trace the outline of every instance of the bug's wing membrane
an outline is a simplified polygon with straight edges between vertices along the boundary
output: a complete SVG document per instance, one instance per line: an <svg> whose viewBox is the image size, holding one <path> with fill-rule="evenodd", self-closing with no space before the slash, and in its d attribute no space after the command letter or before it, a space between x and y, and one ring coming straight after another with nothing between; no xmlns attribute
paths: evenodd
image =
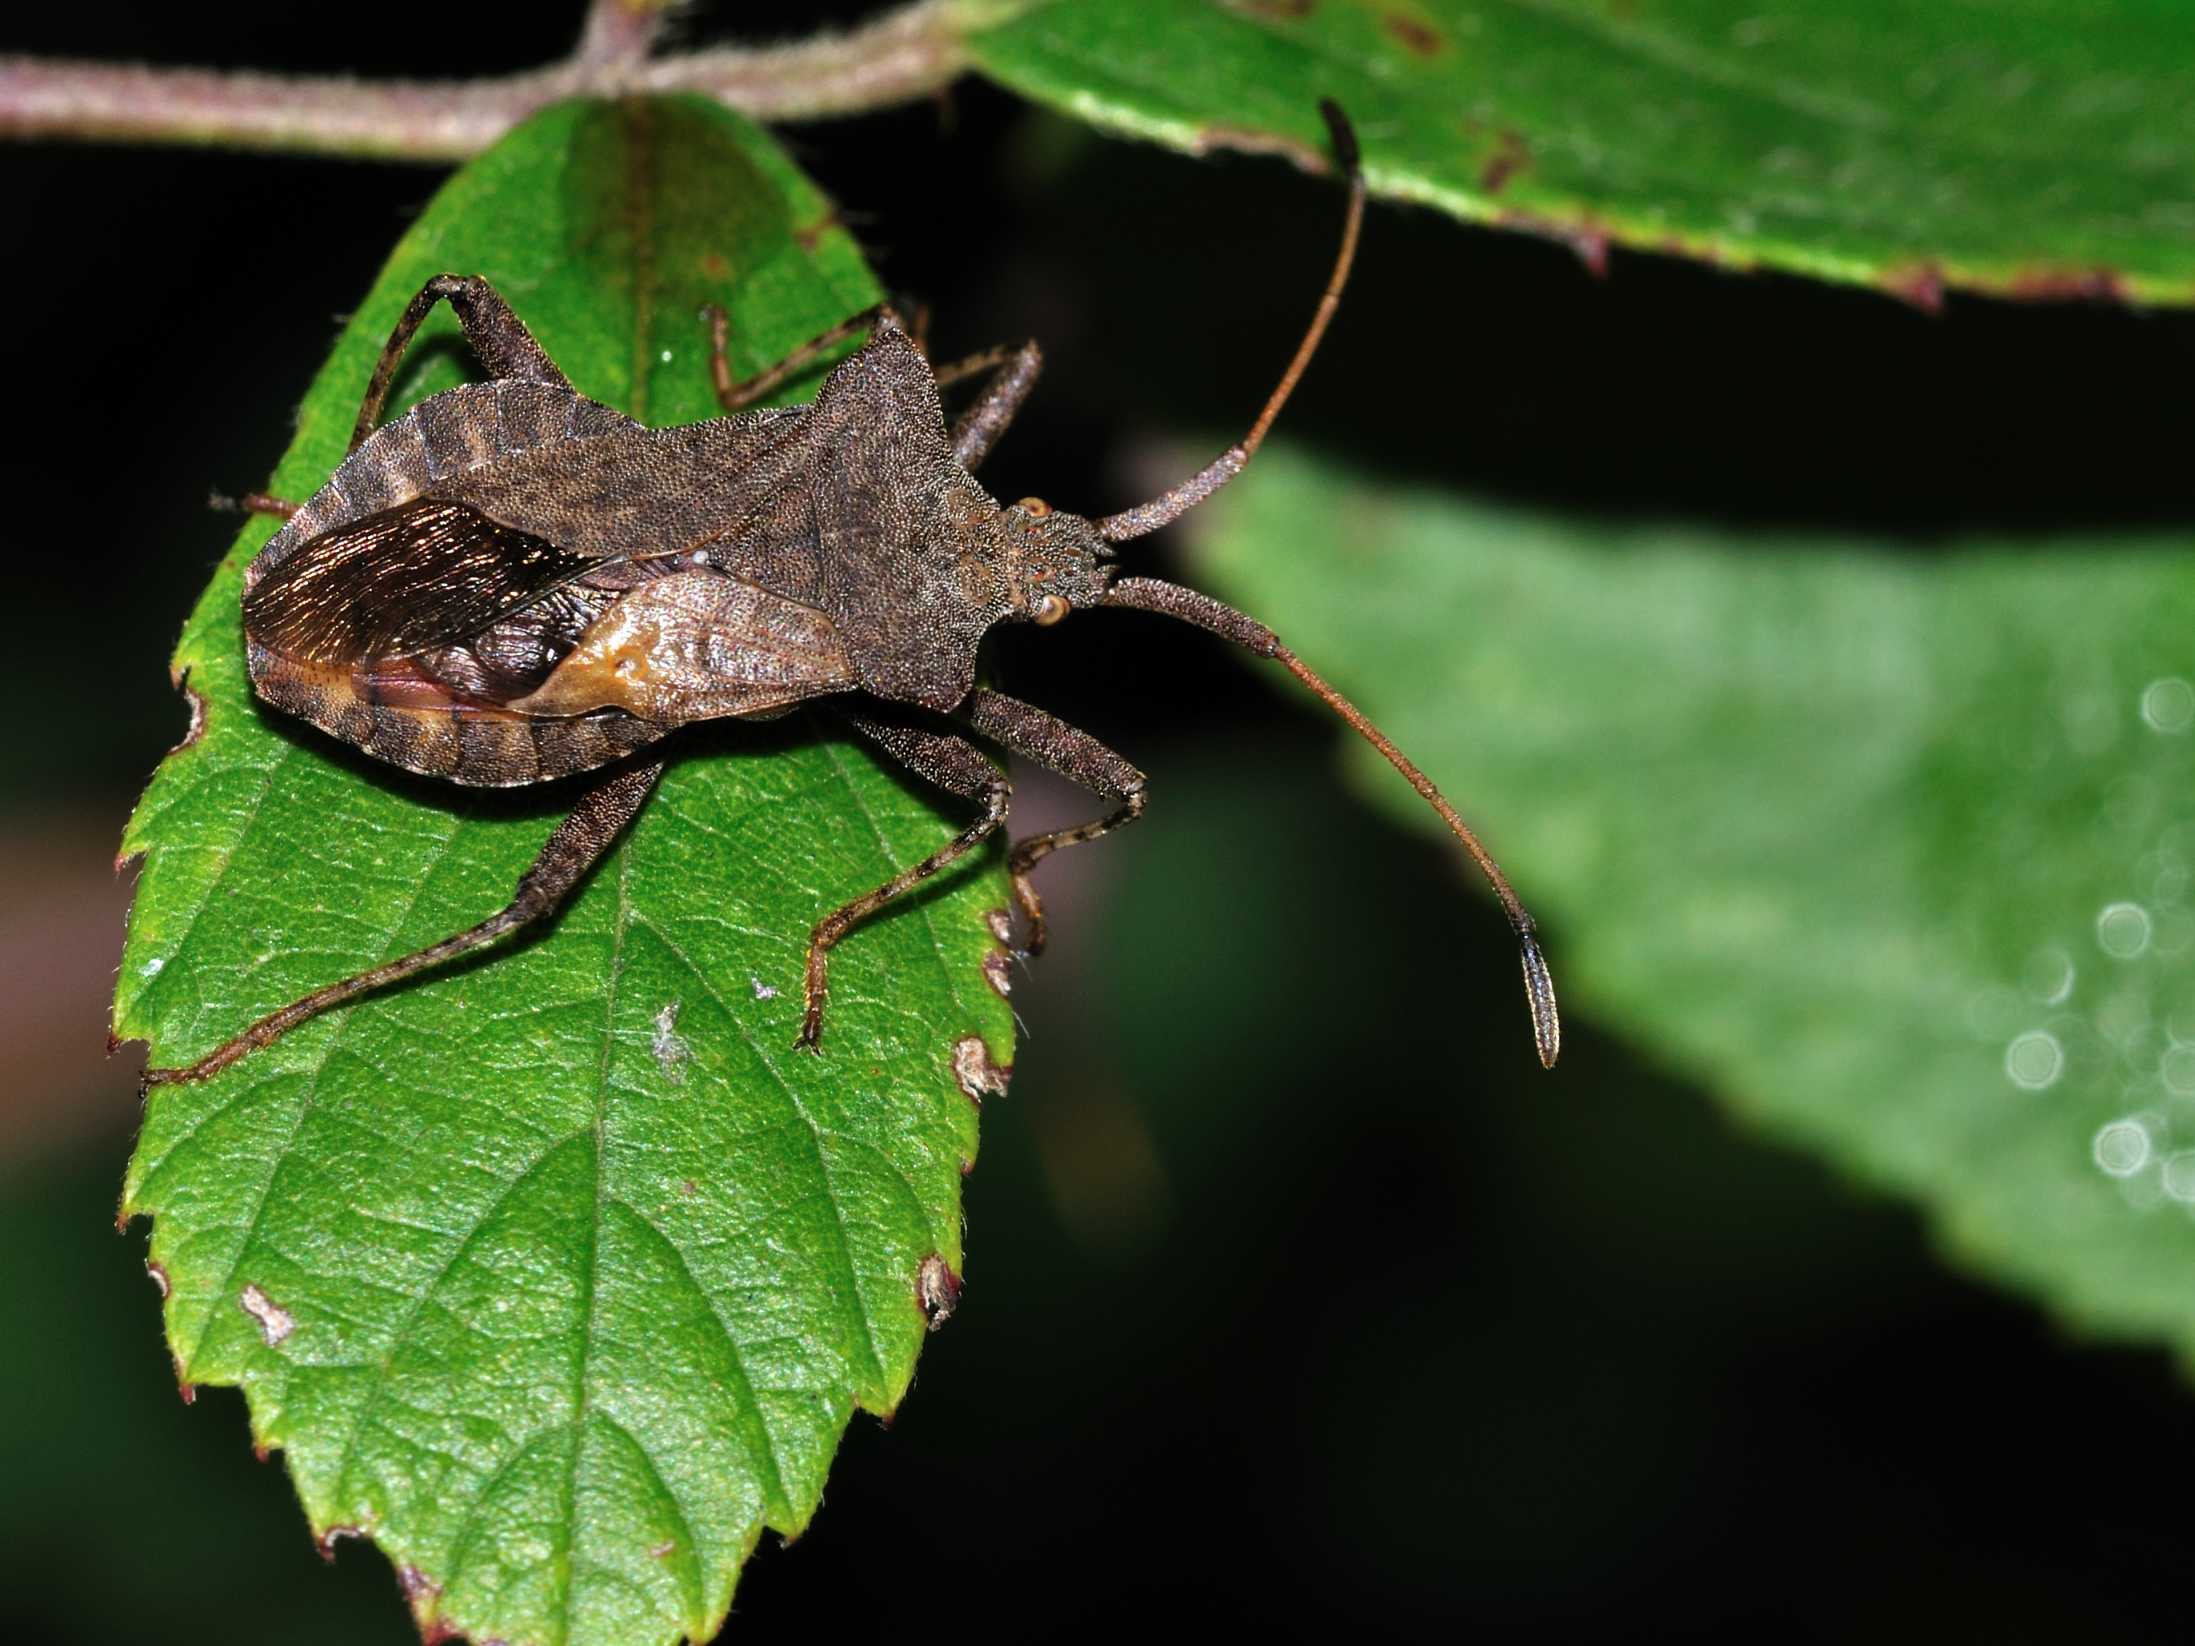
<svg viewBox="0 0 2195 1646"><path fill-rule="evenodd" d="M262 576L243 602L246 633L258 647L298 662L329 665L392 660L465 640L604 563L493 520L467 504L423 497L325 532L298 548Z"/></svg>

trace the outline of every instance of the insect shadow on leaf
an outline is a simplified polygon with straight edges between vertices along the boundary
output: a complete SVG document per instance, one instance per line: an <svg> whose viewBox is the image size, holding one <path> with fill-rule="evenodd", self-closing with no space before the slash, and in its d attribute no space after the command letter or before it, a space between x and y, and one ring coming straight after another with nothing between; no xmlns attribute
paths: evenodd
<svg viewBox="0 0 2195 1646"><path fill-rule="evenodd" d="M148 1082L204 1079L318 1014L550 917L641 809L663 769L652 746L682 724L722 718L767 719L827 698L855 730L912 772L980 807L976 819L927 857L818 920L808 944L800 1047L820 1049L832 948L858 924L988 839L1008 818L1010 785L964 728L1114 803L1102 818L1015 841L1008 864L1029 954L1042 953L1047 926L1031 872L1046 856L1136 821L1146 809L1145 774L1087 734L1032 705L974 684L978 645L1002 621L1055 625L1078 608L1128 608L1179 618L1283 665L1385 757L1441 817L1488 879L1518 939L1538 1055L1555 1064L1560 1018L1533 922L1493 859L1438 789L1388 738L1262 624L1199 592L1153 578L1116 576L1113 547L1174 522L1243 472L1301 377L1337 308L1361 230L1366 195L1353 132L1337 107L1321 104L1350 193L1340 249L1315 314L1285 372L1244 439L1161 497L1111 515L1083 518L1031 497L1002 507L973 476L1037 382L1042 355L1033 341L934 369L888 306L843 321L746 383L732 380L723 311L708 310L712 378L725 416L657 430L579 394L485 279L442 274L423 285L396 325L369 380L345 462L302 505L254 494L244 505L286 518L246 571L243 611L249 675L261 699L390 764L464 785L507 787L596 773L501 909L465 932L302 996L185 1067L147 1071ZM434 304L448 301L489 378L435 395L384 427L379 413L409 342ZM757 409L754 404L848 337L866 333L862 347L830 370L810 406ZM972 404L948 427L939 390L971 376L984 379Z"/></svg>

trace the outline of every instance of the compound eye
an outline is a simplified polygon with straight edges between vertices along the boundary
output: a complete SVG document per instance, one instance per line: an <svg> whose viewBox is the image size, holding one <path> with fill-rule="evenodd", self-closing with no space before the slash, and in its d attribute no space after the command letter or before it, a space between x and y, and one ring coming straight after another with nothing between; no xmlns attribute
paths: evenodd
<svg viewBox="0 0 2195 1646"><path fill-rule="evenodd" d="M1027 497L1017 503L1016 508L1032 519L1042 519L1047 517L1053 512L1050 504L1041 498Z"/></svg>
<svg viewBox="0 0 2195 1646"><path fill-rule="evenodd" d="M1040 626L1052 626L1067 616L1071 608L1068 600L1056 594L1046 594L1039 603L1033 615L1033 621Z"/></svg>

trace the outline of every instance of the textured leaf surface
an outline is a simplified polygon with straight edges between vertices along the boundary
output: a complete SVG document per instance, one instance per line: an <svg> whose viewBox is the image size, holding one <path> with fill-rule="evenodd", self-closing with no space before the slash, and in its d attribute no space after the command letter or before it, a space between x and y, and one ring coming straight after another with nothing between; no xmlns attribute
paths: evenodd
<svg viewBox="0 0 2195 1646"><path fill-rule="evenodd" d="M1763 1124L1925 1204L1956 1253L2095 1331L2160 1338L2195 1358L2195 822L2195 545L2185 536L2027 544L1973 542L1938 555L1896 557L1852 542L1739 539L1694 529L1612 529L1470 507L1438 494L1398 494L1282 452L1210 507L1207 572L1355 697L1465 805L1542 921L1571 1014L1617 1026ZM1384 767L1365 766L1367 795L1426 821ZM1472 1008L1472 1020L1521 1035L1521 1007L1507 999Z"/></svg>
<svg viewBox="0 0 2195 1646"><path fill-rule="evenodd" d="M819 914L936 846L955 820L821 718L693 736L636 826L545 937L319 1019L204 1085L153 1091L123 1206L148 1215L180 1378L245 1388L257 1441L283 1451L317 1535L369 1534L397 1563L423 1627L518 1643L637 1643L709 1637L725 1614L738 1566L765 1527L796 1533L815 1510L829 1458L854 1406L888 1413L906 1390L925 1325L917 1275L932 1255L960 1268L960 1175L976 1150L976 1112L955 1074L955 1043L979 1035L1005 1061L1009 1017L981 971L1002 887L987 869L864 929L838 951L824 1057L794 1053L805 933ZM487 273L583 391L660 425L712 415L699 304L729 305L740 369L753 369L875 298L875 285L825 203L753 128L698 103L553 109L455 177L402 242L309 395L273 489L307 495L336 464L378 346L410 293L440 270ZM487 798L392 774L252 705L242 671L240 569L270 530L247 527L190 620L175 661L203 705L202 727L164 763L129 827L124 850L145 855L116 1001L117 1033L149 1040L155 1065L182 1064L303 991L466 926L500 904L571 798L567 790ZM469 362L458 347L419 344L409 397L450 385Z"/></svg>
<svg viewBox="0 0 2195 1646"><path fill-rule="evenodd" d="M1617 243L1887 287L1931 305L1945 286L2033 296L2118 293L2157 303L2195 300L2195 73L2186 8L2165 0L1967 0L1959 5L1904 5L1885 0L1137 0L1052 0L975 37L977 61L1002 83L1101 125L1183 148L1279 148L1315 161L1324 152L1316 99L1338 98L1359 125L1373 188L1473 219L1539 229L1573 240L1591 258Z"/></svg>

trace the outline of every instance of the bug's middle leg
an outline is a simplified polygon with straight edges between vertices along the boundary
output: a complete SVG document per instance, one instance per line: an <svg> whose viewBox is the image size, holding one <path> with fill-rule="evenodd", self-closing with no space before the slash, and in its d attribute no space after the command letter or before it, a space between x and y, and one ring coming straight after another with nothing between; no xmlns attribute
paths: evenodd
<svg viewBox="0 0 2195 1646"><path fill-rule="evenodd" d="M271 515L287 520L301 508L302 504L265 493L253 491L234 497L216 492L209 496L209 506L216 511Z"/></svg>
<svg viewBox="0 0 2195 1646"><path fill-rule="evenodd" d="M975 848L1006 821L1012 789L1003 774L977 747L958 735L873 719L848 711L845 718L860 732L911 771L952 793L982 802L983 814L927 858L832 912L814 926L806 963L804 1020L796 1045L811 1052L818 1051L827 992L828 951L855 925Z"/></svg>
<svg viewBox="0 0 2195 1646"><path fill-rule="evenodd" d="M897 319L888 304L879 304L853 315L798 346L777 363L746 379L734 379L728 351L729 315L722 306L712 303L701 311L710 336L710 374L716 397L725 413L735 413L764 398L810 365L818 356L849 337L869 330L884 318Z"/></svg>
<svg viewBox="0 0 2195 1646"><path fill-rule="evenodd" d="M963 714L976 731L1084 788L1121 803L1118 809L1103 818L1019 840L1011 849L1009 865L1015 899L1026 921L1025 948L1032 957L1042 952L1047 936L1042 904L1029 877L1036 863L1057 849L1090 841L1140 818L1147 805L1147 778L1138 768L1088 734L1027 703L985 688L973 692Z"/></svg>

